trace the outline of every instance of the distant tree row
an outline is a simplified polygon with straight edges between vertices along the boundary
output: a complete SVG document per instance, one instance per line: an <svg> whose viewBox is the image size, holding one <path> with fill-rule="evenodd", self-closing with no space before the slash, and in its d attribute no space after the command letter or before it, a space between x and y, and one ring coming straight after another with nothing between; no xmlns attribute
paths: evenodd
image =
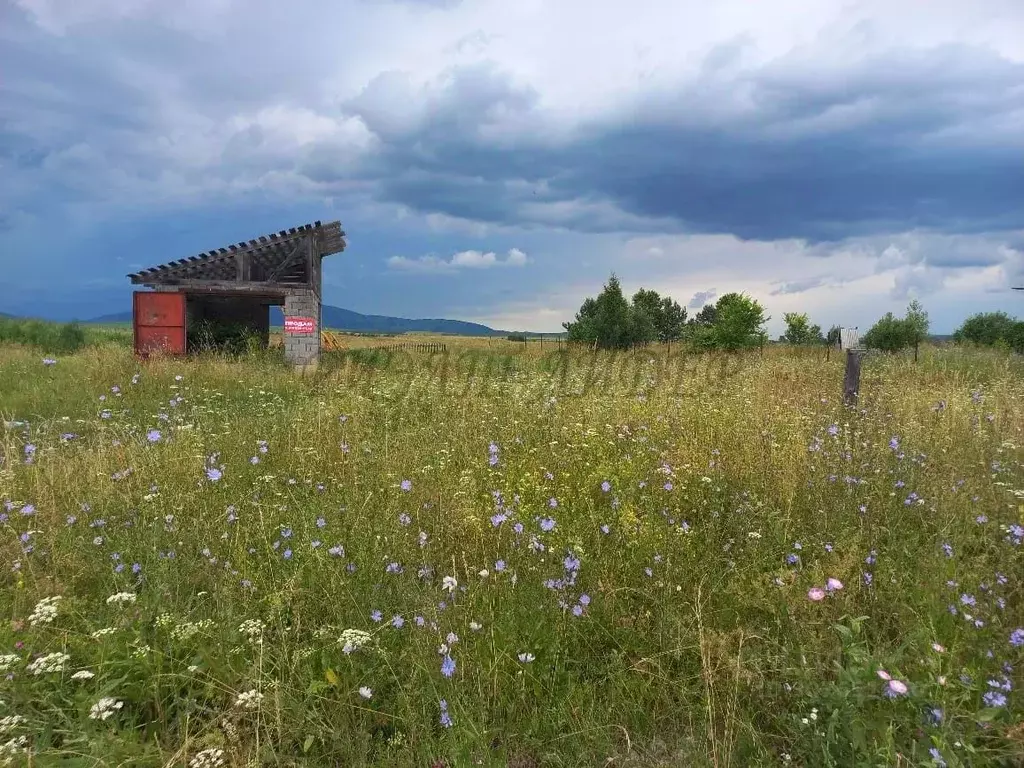
<svg viewBox="0 0 1024 768"><path fill-rule="evenodd" d="M759 303L745 295L734 293L724 295L716 303L704 306L696 316L687 320L687 310L669 296L660 296L657 291L640 288L629 300L624 294L618 279L613 273L596 298L586 297L573 322L563 323L569 341L588 343L603 349L620 349L653 342L668 343L675 341L686 341L702 348L738 349L762 343L765 337L762 327L768 319Z"/></svg>
<svg viewBox="0 0 1024 768"><path fill-rule="evenodd" d="M762 306L754 299L739 293L724 294L716 303L704 305L695 316L688 318L687 310L669 296L661 296L657 291L641 288L629 299L624 294L618 279L613 273L597 297L585 299L574 320L563 324L569 341L586 343L602 349L620 349L653 342L668 343L679 341L701 349L735 350L762 344L767 339L763 327L768 319ZM930 326L929 316L919 301L911 300L903 317L887 312L859 340L865 347L892 352L914 347L927 339ZM1024 322L1001 311L971 315L953 335L954 342L999 347L1024 353ZM835 324L826 333L804 313L788 312L783 315L785 330L778 342L794 345L839 345L841 328Z"/></svg>

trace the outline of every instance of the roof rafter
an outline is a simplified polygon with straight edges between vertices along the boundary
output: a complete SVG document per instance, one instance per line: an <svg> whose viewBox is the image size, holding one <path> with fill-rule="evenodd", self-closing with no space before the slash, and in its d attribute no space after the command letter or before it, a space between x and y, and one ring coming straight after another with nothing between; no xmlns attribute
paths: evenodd
<svg viewBox="0 0 1024 768"><path fill-rule="evenodd" d="M254 239L163 264L127 275L133 284L156 285L180 284L186 281L191 284L204 280L217 281L229 281L238 277L240 260L258 265L261 271L269 275L268 281L295 273L292 257L297 253L305 253L310 246L315 260L331 254L342 252L346 244L339 220L325 224L316 222L258 237ZM306 275L311 280L314 275Z"/></svg>

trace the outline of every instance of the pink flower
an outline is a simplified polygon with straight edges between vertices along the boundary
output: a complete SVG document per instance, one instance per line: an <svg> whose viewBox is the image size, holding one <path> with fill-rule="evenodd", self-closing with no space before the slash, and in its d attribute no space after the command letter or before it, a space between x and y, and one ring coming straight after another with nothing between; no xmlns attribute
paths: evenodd
<svg viewBox="0 0 1024 768"><path fill-rule="evenodd" d="M884 670L881 669L876 672L877 676L883 680L888 681L892 679L890 675Z"/></svg>
<svg viewBox="0 0 1024 768"><path fill-rule="evenodd" d="M888 681L888 692L892 695L905 695L908 691L908 686L900 680L893 679Z"/></svg>
<svg viewBox="0 0 1024 768"><path fill-rule="evenodd" d="M826 589L829 591L833 591L842 590L843 586L842 582L837 579L833 578L828 578L826 585Z"/></svg>
<svg viewBox="0 0 1024 768"><path fill-rule="evenodd" d="M938 653L942 653L945 652L945 648L941 645L937 643L933 643L931 647L932 647L932 649Z"/></svg>
<svg viewBox="0 0 1024 768"><path fill-rule="evenodd" d="M808 591L807 596L809 600L816 602L820 601L824 599L826 595L825 590L819 587L813 587Z"/></svg>

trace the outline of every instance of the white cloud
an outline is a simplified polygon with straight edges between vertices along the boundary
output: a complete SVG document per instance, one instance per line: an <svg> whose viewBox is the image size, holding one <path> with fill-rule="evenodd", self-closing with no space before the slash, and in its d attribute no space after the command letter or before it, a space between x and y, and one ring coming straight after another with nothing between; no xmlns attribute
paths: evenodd
<svg viewBox="0 0 1024 768"><path fill-rule="evenodd" d="M511 248L504 259L500 258L493 252L484 252L476 250L468 250L455 253L448 260L431 255L414 258L399 256L392 256L387 261L388 267L396 271L415 272L453 272L463 269L475 270L506 267L521 267L527 264L529 260L525 252L517 248Z"/></svg>

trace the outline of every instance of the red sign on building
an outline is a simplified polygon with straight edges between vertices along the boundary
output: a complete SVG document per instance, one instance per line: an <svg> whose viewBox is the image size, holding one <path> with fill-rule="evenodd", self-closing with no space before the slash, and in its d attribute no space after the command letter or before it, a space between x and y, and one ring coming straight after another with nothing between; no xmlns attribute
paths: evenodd
<svg viewBox="0 0 1024 768"><path fill-rule="evenodd" d="M315 332L316 326L316 322L314 318L291 316L293 317L285 317L284 330L286 334L311 334Z"/></svg>

